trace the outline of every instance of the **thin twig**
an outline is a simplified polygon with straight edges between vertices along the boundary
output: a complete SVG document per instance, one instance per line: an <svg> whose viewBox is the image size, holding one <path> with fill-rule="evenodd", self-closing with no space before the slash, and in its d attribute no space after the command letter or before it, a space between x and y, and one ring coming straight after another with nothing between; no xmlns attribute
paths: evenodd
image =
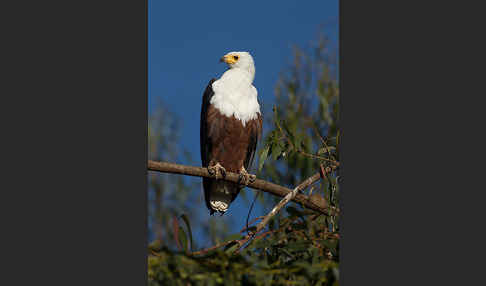
<svg viewBox="0 0 486 286"><path fill-rule="evenodd" d="M239 232L242 233L248 229L249 229L248 225L251 225L257 221L263 219L264 217L265 216L260 216L255 218L246 225L248 226L246 226Z"/></svg>
<svg viewBox="0 0 486 286"><path fill-rule="evenodd" d="M261 193L262 192L258 192L255 196L251 205L248 211L248 213L246 221L246 229L250 228L249 227L248 224L249 226L249 220L251 212L258 197Z"/></svg>
<svg viewBox="0 0 486 286"><path fill-rule="evenodd" d="M218 248L222 247L235 242L238 242L238 240L232 240L228 241L222 242L214 246L204 249L197 251L191 253L191 255L199 255L204 254L212 250L214 250Z"/></svg>
<svg viewBox="0 0 486 286"><path fill-rule="evenodd" d="M339 166L339 162L336 161L332 159L326 158L321 156L308 153L300 149L294 149L294 150L302 155L306 156L310 158L323 160L331 162L337 166Z"/></svg>
<svg viewBox="0 0 486 286"><path fill-rule="evenodd" d="M161 257L161 255L153 250L151 250L151 254L156 256Z"/></svg>
<svg viewBox="0 0 486 286"><path fill-rule="evenodd" d="M316 134L317 134L323 144L327 146L327 145L324 139L320 134L317 128L312 120L312 119L309 118L308 121Z"/></svg>

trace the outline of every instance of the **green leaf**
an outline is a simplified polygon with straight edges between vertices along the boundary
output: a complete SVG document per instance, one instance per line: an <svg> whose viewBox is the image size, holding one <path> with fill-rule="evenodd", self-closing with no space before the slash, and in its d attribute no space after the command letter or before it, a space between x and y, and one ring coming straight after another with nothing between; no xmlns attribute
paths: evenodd
<svg viewBox="0 0 486 286"><path fill-rule="evenodd" d="M189 251L188 250L188 241L187 236L183 228L179 226L179 235L180 241L182 245L185 252Z"/></svg>
<svg viewBox="0 0 486 286"><path fill-rule="evenodd" d="M278 124L278 122L280 122L279 116L278 114L278 110L274 104L273 109L275 122Z"/></svg>
<svg viewBox="0 0 486 286"><path fill-rule="evenodd" d="M180 241L179 234L179 230L180 228L179 223L177 217L174 216L172 220L173 224L173 228L174 240L176 241L177 245L181 250L182 247Z"/></svg>
<svg viewBox="0 0 486 286"><path fill-rule="evenodd" d="M274 218L276 217L272 217L268 223L268 226L270 230L274 230L275 228L275 222Z"/></svg>
<svg viewBox="0 0 486 286"><path fill-rule="evenodd" d="M322 155L320 154L328 153L328 149L329 151L329 153L334 150L337 149L333 146L329 146L327 147L323 147L318 150L317 155Z"/></svg>
<svg viewBox="0 0 486 286"><path fill-rule="evenodd" d="M240 245L236 242L232 242L234 243L231 243L225 246L224 251L227 253L231 253L235 251L239 246Z"/></svg>
<svg viewBox="0 0 486 286"><path fill-rule="evenodd" d="M242 238L242 234L238 233L234 234L233 234L225 238L225 242L226 241L236 240Z"/></svg>
<svg viewBox="0 0 486 286"><path fill-rule="evenodd" d="M338 242L336 241L338 240L333 239L329 239L325 240L326 239L322 240L318 240L316 241L322 244L331 249L336 248Z"/></svg>
<svg viewBox="0 0 486 286"><path fill-rule="evenodd" d="M289 125L288 127L287 121L283 120L282 121L282 125L292 143L294 143L294 135L290 130Z"/></svg>
<svg viewBox="0 0 486 286"><path fill-rule="evenodd" d="M289 242L287 245L287 249L293 251L297 252L304 251L308 250L310 244L311 244L310 242L302 241L298 241L294 242Z"/></svg>
<svg viewBox="0 0 486 286"><path fill-rule="evenodd" d="M153 251L157 251L156 252L161 250L163 245L161 240L156 240L154 241L148 245L148 248Z"/></svg>
<svg viewBox="0 0 486 286"><path fill-rule="evenodd" d="M299 217L303 216L303 213L299 210L294 207L290 206L286 208L286 210L290 215L299 216Z"/></svg>
<svg viewBox="0 0 486 286"><path fill-rule="evenodd" d="M262 151L259 158L259 164L258 171L261 171L263 167L265 161L268 156L268 151L269 153L270 146L266 146Z"/></svg>
<svg viewBox="0 0 486 286"><path fill-rule="evenodd" d="M278 143L273 146L272 147L272 156L273 160L277 160L277 158L281 155L282 151L282 146Z"/></svg>
<svg viewBox="0 0 486 286"><path fill-rule="evenodd" d="M191 250L193 250L193 240L191 228L189 221L189 220L186 214L182 214L181 217L185 223L189 233L189 237L190 241Z"/></svg>

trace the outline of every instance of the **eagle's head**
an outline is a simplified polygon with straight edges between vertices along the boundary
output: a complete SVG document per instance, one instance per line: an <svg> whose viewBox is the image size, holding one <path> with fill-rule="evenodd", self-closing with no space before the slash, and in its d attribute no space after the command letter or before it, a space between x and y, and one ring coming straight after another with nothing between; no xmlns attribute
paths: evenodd
<svg viewBox="0 0 486 286"><path fill-rule="evenodd" d="M241 69L247 71L253 76L254 76L255 72L255 67L253 59L249 52L230 52L228 53L222 57L220 61L223 62L227 63L231 70L232 69Z"/></svg>

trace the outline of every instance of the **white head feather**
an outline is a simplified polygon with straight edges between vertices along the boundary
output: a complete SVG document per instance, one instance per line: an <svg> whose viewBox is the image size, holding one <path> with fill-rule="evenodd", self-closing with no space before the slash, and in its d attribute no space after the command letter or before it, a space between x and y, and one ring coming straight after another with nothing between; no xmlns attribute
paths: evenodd
<svg viewBox="0 0 486 286"><path fill-rule="evenodd" d="M210 103L216 107L221 113L228 117L235 116L235 118L242 121L243 127L248 120L256 119L261 110L257 100L257 89L252 85L255 75L255 66L252 56L247 52L230 52L221 59L228 64L229 68L220 78L211 85L215 95L211 99Z"/></svg>

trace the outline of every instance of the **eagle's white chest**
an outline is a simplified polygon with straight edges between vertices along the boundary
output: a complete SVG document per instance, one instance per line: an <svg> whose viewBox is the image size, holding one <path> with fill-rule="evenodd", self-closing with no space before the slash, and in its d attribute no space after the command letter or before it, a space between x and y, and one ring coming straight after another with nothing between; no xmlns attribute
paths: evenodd
<svg viewBox="0 0 486 286"><path fill-rule="evenodd" d="M237 119L242 121L243 127L250 120L257 119L260 108L257 98L257 91L245 74L239 73L230 69L218 80L213 83L212 87L214 94L210 101L210 103L224 115L228 117L234 116Z"/></svg>

